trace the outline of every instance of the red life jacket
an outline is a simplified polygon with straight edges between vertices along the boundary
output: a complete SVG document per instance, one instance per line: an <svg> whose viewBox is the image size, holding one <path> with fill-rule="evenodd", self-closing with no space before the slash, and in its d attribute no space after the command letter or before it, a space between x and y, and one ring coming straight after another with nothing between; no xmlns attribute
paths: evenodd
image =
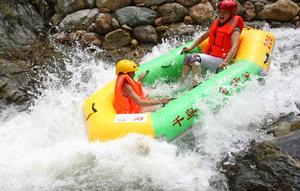
<svg viewBox="0 0 300 191"><path fill-rule="evenodd" d="M231 43L231 36L235 28L238 27L240 28L240 32L242 32L244 25L243 19L239 16L235 15L228 21L223 25L219 27L219 19L216 19L214 23L211 25L209 35L209 41L204 53L220 58L225 59L232 46Z"/></svg>
<svg viewBox="0 0 300 191"><path fill-rule="evenodd" d="M139 97L144 98L144 94L142 90L142 85L141 83L134 80L127 74L122 74L117 76L115 87L114 101L114 105L115 109L118 114L123 114L138 113L141 111L141 107L128 95L123 91L123 87L125 82L129 84L133 89L134 91Z"/></svg>

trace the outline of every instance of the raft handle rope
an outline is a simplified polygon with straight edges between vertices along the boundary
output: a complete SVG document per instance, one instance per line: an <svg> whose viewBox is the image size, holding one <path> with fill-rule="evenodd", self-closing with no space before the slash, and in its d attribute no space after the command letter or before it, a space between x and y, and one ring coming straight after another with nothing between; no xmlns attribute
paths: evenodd
<svg viewBox="0 0 300 191"><path fill-rule="evenodd" d="M95 107L95 103L92 104L92 109L95 114L97 111L97 109Z"/></svg>
<svg viewBox="0 0 300 191"><path fill-rule="evenodd" d="M171 99L170 97L170 101L177 99L176 97L172 97ZM161 107L165 107L166 103L165 103L161 105L163 106Z"/></svg>
<svg viewBox="0 0 300 191"><path fill-rule="evenodd" d="M95 107L95 103L92 103L92 109L93 113L88 114L88 115L86 119L88 122L88 120L92 115L93 114L97 112L97 109Z"/></svg>
<svg viewBox="0 0 300 191"><path fill-rule="evenodd" d="M270 55L269 53L266 53L264 63L265 64L269 61Z"/></svg>
<svg viewBox="0 0 300 191"><path fill-rule="evenodd" d="M167 64L163 65L161 65L161 68L167 68L173 66L175 63L176 62L172 60L172 61Z"/></svg>

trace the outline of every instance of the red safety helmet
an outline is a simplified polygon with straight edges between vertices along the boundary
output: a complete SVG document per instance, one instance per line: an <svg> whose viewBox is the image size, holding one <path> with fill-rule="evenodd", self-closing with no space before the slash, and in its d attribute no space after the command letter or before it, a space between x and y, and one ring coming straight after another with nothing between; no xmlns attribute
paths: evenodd
<svg viewBox="0 0 300 191"><path fill-rule="evenodd" d="M237 5L236 0L221 0L219 4L218 5L218 9L221 10L226 10L231 12L235 14L237 11Z"/></svg>

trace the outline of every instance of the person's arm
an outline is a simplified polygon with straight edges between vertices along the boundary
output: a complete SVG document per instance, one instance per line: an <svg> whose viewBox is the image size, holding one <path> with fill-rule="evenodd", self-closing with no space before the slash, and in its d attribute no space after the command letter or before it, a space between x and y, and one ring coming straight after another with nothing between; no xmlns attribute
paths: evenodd
<svg viewBox="0 0 300 191"><path fill-rule="evenodd" d="M145 70L147 71L142 72L138 79L139 83L140 81L141 83L144 78L149 72L149 70Z"/></svg>
<svg viewBox="0 0 300 191"><path fill-rule="evenodd" d="M132 87L128 84L125 84L124 87L124 91L130 96L131 96L134 101L140 106L151 106L161 104L165 104L169 102L170 100L171 99L165 98L163 98L159 100L155 100L149 99L145 100L140 98L135 92Z"/></svg>
<svg viewBox="0 0 300 191"><path fill-rule="evenodd" d="M197 39L191 47L187 47L182 50L185 52L187 52L192 50L200 44L209 37L209 31L207 31Z"/></svg>
<svg viewBox="0 0 300 191"><path fill-rule="evenodd" d="M220 66L223 67L228 66L228 65L232 60L236 54L239 46L240 32L238 31L234 31L232 34L231 38L231 42L232 46L226 57L223 62Z"/></svg>

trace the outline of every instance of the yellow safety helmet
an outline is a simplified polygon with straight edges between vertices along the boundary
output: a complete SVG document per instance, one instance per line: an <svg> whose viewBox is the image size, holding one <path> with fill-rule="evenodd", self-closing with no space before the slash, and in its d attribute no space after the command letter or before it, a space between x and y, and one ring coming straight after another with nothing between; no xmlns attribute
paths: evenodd
<svg viewBox="0 0 300 191"><path fill-rule="evenodd" d="M132 72L136 72L138 69L138 67L136 63L130 60L124 59L119 61L118 61L116 65L116 74L117 76L120 72L125 73Z"/></svg>

